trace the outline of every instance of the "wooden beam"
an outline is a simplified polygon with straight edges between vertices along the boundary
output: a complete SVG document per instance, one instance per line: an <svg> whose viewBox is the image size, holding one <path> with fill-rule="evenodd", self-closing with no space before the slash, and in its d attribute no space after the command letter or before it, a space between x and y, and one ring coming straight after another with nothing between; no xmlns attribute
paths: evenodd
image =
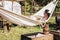
<svg viewBox="0 0 60 40"><path fill-rule="evenodd" d="M2 5L4 8L4 0L2 0Z"/></svg>
<svg viewBox="0 0 60 40"><path fill-rule="evenodd" d="M13 10L13 2L17 0L11 0L12 2L12 12Z"/></svg>
<svg viewBox="0 0 60 40"><path fill-rule="evenodd" d="M26 0L25 1L25 15L26 13Z"/></svg>
<svg viewBox="0 0 60 40"><path fill-rule="evenodd" d="M13 0L11 0L12 2L12 12L13 10Z"/></svg>
<svg viewBox="0 0 60 40"><path fill-rule="evenodd" d="M18 1L26 1L24 0L15 0Z"/></svg>

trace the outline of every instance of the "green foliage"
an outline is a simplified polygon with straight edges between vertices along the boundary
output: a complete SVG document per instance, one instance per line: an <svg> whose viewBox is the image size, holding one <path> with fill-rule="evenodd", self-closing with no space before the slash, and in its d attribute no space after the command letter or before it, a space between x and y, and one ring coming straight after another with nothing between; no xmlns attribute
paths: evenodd
<svg viewBox="0 0 60 40"><path fill-rule="evenodd" d="M29 12L31 8L29 4L30 3L26 3L26 11Z"/></svg>
<svg viewBox="0 0 60 40"><path fill-rule="evenodd" d="M52 16L48 22L54 24L55 22L55 16Z"/></svg>
<svg viewBox="0 0 60 40"><path fill-rule="evenodd" d="M34 0L27 0L25 1L31 5L31 2Z"/></svg>

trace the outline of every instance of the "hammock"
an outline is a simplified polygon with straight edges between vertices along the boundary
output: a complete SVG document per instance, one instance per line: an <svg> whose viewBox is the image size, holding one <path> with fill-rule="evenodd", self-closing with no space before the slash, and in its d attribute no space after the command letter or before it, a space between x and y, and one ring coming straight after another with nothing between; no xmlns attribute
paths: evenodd
<svg viewBox="0 0 60 40"><path fill-rule="evenodd" d="M52 2L48 4L36 13L30 17L32 18L31 19L36 20L41 17L40 16L44 17L42 16L44 16L44 12L47 8L49 11L50 15L48 19L46 20L40 20L38 21L46 23L51 17L54 11L58 1L55 0L53 1Z"/></svg>
<svg viewBox="0 0 60 40"><path fill-rule="evenodd" d="M21 26L34 26L42 24L41 23L40 21L36 20L36 16L35 18L36 15L43 16L43 14L45 10L45 9L49 9L50 17L48 18L49 19L43 22L47 22L50 18L52 16L53 12L55 9L57 2L58 1L53 1L51 2L47 5L44 7L39 11L35 14L30 17L29 17L22 15L17 15L16 13L3 9L5 8L0 8L0 15L9 21L13 23L17 24Z"/></svg>

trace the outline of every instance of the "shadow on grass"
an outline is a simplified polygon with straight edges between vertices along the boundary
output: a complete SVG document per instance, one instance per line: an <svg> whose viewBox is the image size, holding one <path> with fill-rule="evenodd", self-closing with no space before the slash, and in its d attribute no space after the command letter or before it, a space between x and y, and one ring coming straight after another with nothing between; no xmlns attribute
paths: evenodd
<svg viewBox="0 0 60 40"><path fill-rule="evenodd" d="M3 28L0 28L0 30L3 30Z"/></svg>
<svg viewBox="0 0 60 40"><path fill-rule="evenodd" d="M12 27L16 27L17 25L18 24L13 24L13 23L9 26Z"/></svg>
<svg viewBox="0 0 60 40"><path fill-rule="evenodd" d="M50 30L55 30L56 24L54 23L49 23Z"/></svg>

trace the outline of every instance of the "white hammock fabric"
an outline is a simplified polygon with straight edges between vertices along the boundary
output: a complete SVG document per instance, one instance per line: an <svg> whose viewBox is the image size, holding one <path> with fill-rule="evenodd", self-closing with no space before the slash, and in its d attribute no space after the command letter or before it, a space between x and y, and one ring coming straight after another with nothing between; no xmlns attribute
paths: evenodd
<svg viewBox="0 0 60 40"><path fill-rule="evenodd" d="M51 13L49 18L48 21L52 15L52 14L55 9L57 2L58 1L53 1L46 6L40 10L40 11L35 14L31 16L31 18L21 15L18 15L13 12L5 10L4 8L0 8L0 15L6 19L12 22L13 23L17 24L21 26L21 25L24 26L34 26L42 24L41 23L41 22L36 20L35 18L34 20L35 16L36 15L43 16L44 11L45 9L49 9L49 13ZM42 14L41 15L41 13L42 13Z"/></svg>
<svg viewBox="0 0 60 40"><path fill-rule="evenodd" d="M44 14L44 12L47 8L49 11L50 15L48 19L47 20L43 20L43 19L38 21L43 22L44 22L44 23L48 21L51 17L54 11L58 1L54 0L54 1L48 4L36 13L30 17L32 18L30 19L37 20L41 15L43 18Z"/></svg>
<svg viewBox="0 0 60 40"><path fill-rule="evenodd" d="M4 1L3 6L4 4L4 9L15 12L17 15L21 15L21 5L15 1L13 1L13 11L12 8L12 1ZM0 0L0 5L2 5L2 2Z"/></svg>

